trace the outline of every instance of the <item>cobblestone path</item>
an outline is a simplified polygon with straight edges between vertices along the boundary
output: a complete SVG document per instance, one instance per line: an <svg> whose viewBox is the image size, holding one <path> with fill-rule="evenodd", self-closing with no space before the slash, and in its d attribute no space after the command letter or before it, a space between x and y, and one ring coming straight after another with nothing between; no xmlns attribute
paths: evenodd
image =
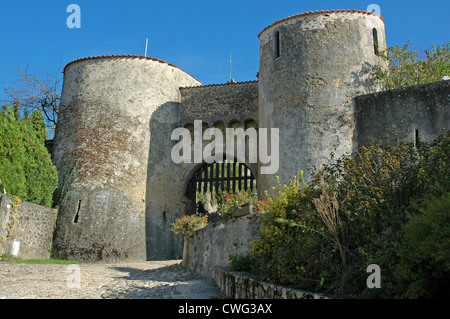
<svg viewBox="0 0 450 319"><path fill-rule="evenodd" d="M181 260L169 261L105 264L57 265L27 264L0 262L0 299L16 299L20 298L31 299L214 299L222 297L221 292L212 280L196 275L180 265Z"/></svg>

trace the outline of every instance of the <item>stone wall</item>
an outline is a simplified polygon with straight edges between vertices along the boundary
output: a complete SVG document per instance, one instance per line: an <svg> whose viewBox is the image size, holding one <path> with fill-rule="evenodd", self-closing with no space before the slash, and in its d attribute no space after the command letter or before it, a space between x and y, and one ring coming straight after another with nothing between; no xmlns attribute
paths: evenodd
<svg viewBox="0 0 450 319"><path fill-rule="evenodd" d="M223 223L215 223L195 232L192 236L185 238L182 265L186 267L193 272L205 277L213 279L226 297L234 299L321 299L326 297L321 295L259 281L247 273L231 271L228 269L229 265L229 254L247 254L252 241L259 239L262 215L258 214L252 214Z"/></svg>
<svg viewBox="0 0 450 319"><path fill-rule="evenodd" d="M216 283L226 298L237 299L328 299L324 295L316 293L307 292L302 290L271 284L257 280L249 274L247 273L231 271L221 267L216 267L214 270L213 276Z"/></svg>
<svg viewBox="0 0 450 319"><path fill-rule="evenodd" d="M444 128L450 130L450 81L441 81L428 84L409 87L366 95L359 96L355 99L356 125L354 140L355 142L355 149L361 146L369 144L371 139L377 138L386 133L395 130L399 132L400 136L411 142L415 142L417 136L421 141L430 142L437 138Z"/></svg>
<svg viewBox="0 0 450 319"><path fill-rule="evenodd" d="M0 195L0 255L5 253L14 254L18 257L26 259L46 259L50 257L50 252L52 244L52 239L57 216L57 210L41 206L26 202L22 202L16 208L14 201L11 197L4 195Z"/></svg>
<svg viewBox="0 0 450 319"><path fill-rule="evenodd" d="M242 127L248 119L258 120L258 81L253 82L233 83L228 84L186 88L181 88L181 96L182 106L180 116L182 125L193 124L193 120L201 120L207 123L211 128L215 123L221 122L227 127L231 127L232 121L239 121Z"/></svg>
<svg viewBox="0 0 450 319"><path fill-rule="evenodd" d="M211 224L195 233L189 237L185 238L182 265L186 267L190 270L198 274L213 279L215 267L229 267L229 254L246 254L252 241L259 239L262 215L254 214L231 220L225 223L217 223Z"/></svg>

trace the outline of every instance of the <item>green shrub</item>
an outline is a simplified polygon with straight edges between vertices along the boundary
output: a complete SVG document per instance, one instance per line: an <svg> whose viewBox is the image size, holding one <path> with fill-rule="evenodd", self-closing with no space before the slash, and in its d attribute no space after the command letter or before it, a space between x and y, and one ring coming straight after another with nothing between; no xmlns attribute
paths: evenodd
<svg viewBox="0 0 450 319"><path fill-rule="evenodd" d="M419 191L422 194L431 194L435 196L440 196L450 189L450 131L443 131L435 141L429 145L421 143L421 147L419 147L418 152L419 159L417 179Z"/></svg>
<svg viewBox="0 0 450 319"><path fill-rule="evenodd" d="M229 263L230 269L234 271L238 271L251 272L253 268L254 262L254 258L249 255L234 254L230 254L229 257Z"/></svg>
<svg viewBox="0 0 450 319"><path fill-rule="evenodd" d="M295 284L304 288L315 289L321 282L321 276L322 270L329 259L335 258L336 252L332 254L327 253L332 249L329 241L323 241L325 226L321 224L318 216L314 210L314 205L312 201L314 190L304 187L301 170L288 185L281 185L278 180L277 187L273 188L274 194L269 198L265 207L268 213L264 215L262 228L260 234L260 239L252 242L251 255L257 260L255 270L263 280L288 284ZM327 281L326 286L330 285Z"/></svg>
<svg viewBox="0 0 450 319"><path fill-rule="evenodd" d="M410 143L401 142L396 136L386 137L381 144L374 144L362 148L355 154L342 157L315 174L308 187L300 184L300 174L287 185L278 185L274 189L274 194L268 198L267 213L264 217L259 240L254 241L250 253L255 259L255 271L262 279L277 283L294 284L300 288L343 296L351 296L365 298L391 298L420 297L417 292L426 288L429 293L423 293L423 297L438 295L427 287L438 282L448 284L444 279L444 270L448 265L448 242L449 214L448 203L442 195L450 190L449 178L450 134L444 132L431 146L423 143L417 148ZM381 270L382 289L369 289L366 284L367 275L366 270L370 264L378 264ZM425 224L423 220L431 221L439 216L439 227ZM438 203L423 200L430 196L444 199ZM420 216L420 224L414 217L409 220L409 216ZM417 280L415 273L421 273L421 281ZM426 254L426 249L434 256ZM437 231L431 233L431 227Z"/></svg>
<svg viewBox="0 0 450 319"><path fill-rule="evenodd" d="M330 187L338 193L340 214L345 222L343 227L346 231L346 260L342 262L342 272L339 279L339 290L334 293L347 295L377 297L388 297L398 294L399 283L392 272L400 261L399 256L403 234L400 227L407 219L407 212L410 208L410 199L416 198L418 190L417 176L418 172L417 162L418 158L414 145L400 141L394 136L394 138L385 137L382 144L373 144L368 147L362 147L356 154L337 160L335 164L326 167L316 175L316 180L313 184L319 185L319 178L326 180ZM366 267L371 264L378 264L382 270L383 289L368 289L364 280Z"/></svg>
<svg viewBox="0 0 450 319"><path fill-rule="evenodd" d="M48 138L48 135L45 120L43 115L41 111L40 110L36 110L31 113L31 114L29 119L32 124L34 131L35 131L38 138L41 142L45 142Z"/></svg>
<svg viewBox="0 0 450 319"><path fill-rule="evenodd" d="M410 282L409 288L406 293L406 297L411 298L450 298L450 293L447 288L450 287L450 193L446 192L441 198L428 196L421 205L418 214L414 214L404 226L406 246L402 255L402 260L399 270L402 270L401 275L404 279Z"/></svg>

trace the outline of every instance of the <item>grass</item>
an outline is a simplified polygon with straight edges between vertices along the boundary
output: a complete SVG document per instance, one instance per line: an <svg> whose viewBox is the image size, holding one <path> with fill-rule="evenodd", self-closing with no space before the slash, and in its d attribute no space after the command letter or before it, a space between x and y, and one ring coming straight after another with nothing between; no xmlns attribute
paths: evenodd
<svg viewBox="0 0 450 319"><path fill-rule="evenodd" d="M0 261L12 263L16 263L35 264L81 264L80 262L64 260L44 259L23 259L15 257L9 254L4 254L0 256Z"/></svg>

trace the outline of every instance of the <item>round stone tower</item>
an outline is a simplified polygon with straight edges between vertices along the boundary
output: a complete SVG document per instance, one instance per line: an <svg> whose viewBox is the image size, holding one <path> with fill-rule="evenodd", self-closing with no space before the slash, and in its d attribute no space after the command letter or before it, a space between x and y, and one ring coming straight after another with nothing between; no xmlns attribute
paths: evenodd
<svg viewBox="0 0 450 319"><path fill-rule="evenodd" d="M147 175L152 173L148 165L149 151L152 140L150 125L153 118L157 117L159 122L172 126L178 121L180 98L179 87L197 86L201 83L177 67L157 59L139 56L104 56L79 59L68 64L64 70L64 82L58 122L55 135L53 157L60 176L57 198L60 206L52 252L53 257L84 261L146 260L146 207Z"/></svg>
<svg viewBox="0 0 450 319"><path fill-rule="evenodd" d="M387 66L378 53L385 48L385 29L383 19L373 13L351 10L339 10L304 13L281 20L267 27L259 35L260 45L259 96L259 119L260 127L271 128L279 128L279 171L272 175L260 175L259 182L260 189L270 189L275 183L275 176L279 176L282 183L286 183L297 173L297 169L303 170L307 181L312 173L320 169L323 164L330 162L330 153L339 156L352 150L355 121L353 101L354 96L376 91L370 75L377 68Z"/></svg>

